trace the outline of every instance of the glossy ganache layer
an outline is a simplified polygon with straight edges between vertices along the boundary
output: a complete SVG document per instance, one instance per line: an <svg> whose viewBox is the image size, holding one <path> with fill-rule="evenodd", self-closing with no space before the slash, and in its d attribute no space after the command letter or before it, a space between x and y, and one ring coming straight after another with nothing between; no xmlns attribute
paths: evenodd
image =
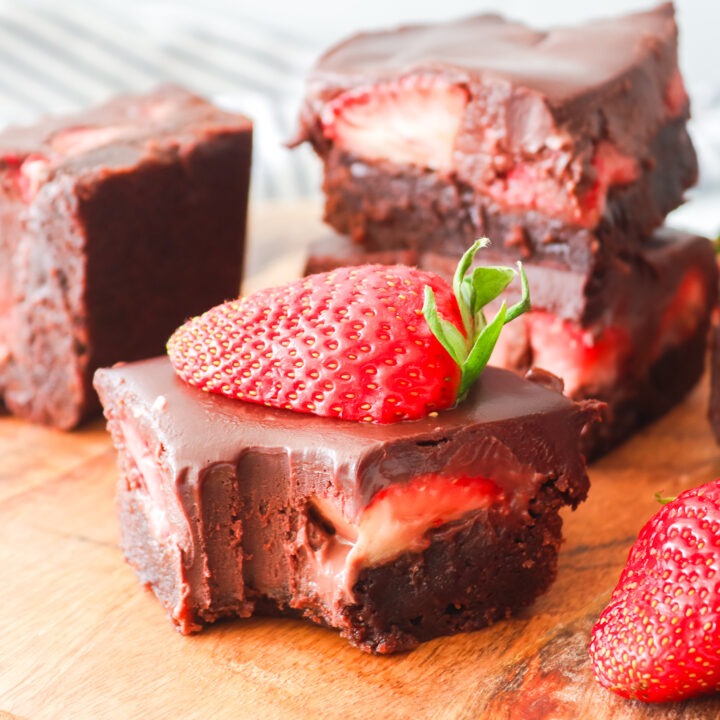
<svg viewBox="0 0 720 720"><path fill-rule="evenodd" d="M532 601L552 581L560 539L557 511L564 505L576 506L585 496L589 484L577 442L584 426L598 414L597 404L576 405L555 390L499 369L488 369L465 402L454 409L416 421L384 425L343 422L248 404L189 388L176 377L166 359L162 358L97 371L96 383L120 459L119 497L125 554L144 582L151 586L181 631L190 632L222 616L246 616L256 612L301 614L338 629L355 644L380 653L406 649L429 636L478 627ZM462 588L428 576L421 592L415 588L414 608L425 602L429 612L423 622L386 625L389 609L374 589L388 573L404 584L408 562L418 569L431 557L444 557L445 573L452 573L456 557L483 546L482 558L499 557L514 543L525 543L503 572L518 583L511 599L493 595L491 608L486 594L469 591L489 566L475 567L475 578L462 576ZM452 622L444 615L453 595L466 609Z"/></svg>
<svg viewBox="0 0 720 720"><path fill-rule="evenodd" d="M617 134L653 133L664 116L680 114L688 98L671 85L677 65L677 28L672 5L665 2L652 10L590 21L580 25L538 30L494 14L485 14L444 23L409 25L383 31L359 33L332 47L318 60L307 79L306 118L311 120L318 116L318 109L344 91L422 71L445 71L453 80L464 78L467 85L486 82L519 89L520 97L532 93L547 100L548 107L572 129L571 135L588 135L583 131L594 119L579 111L580 107L597 108L604 102L629 103L628 86L635 85L634 96L645 100L630 109L641 123L619 124ZM534 124L526 131L539 133L532 139L541 145L545 128ZM579 109L571 116L562 110ZM622 150L629 151L631 146L622 144Z"/></svg>
<svg viewBox="0 0 720 720"><path fill-rule="evenodd" d="M148 94L122 97L79 115L50 119L30 128L11 128L0 135L0 400L13 414L68 430L100 408L92 386L92 373L100 366L159 354L172 330L188 317L237 294L241 278L252 136L249 119L224 112L181 88L167 87Z"/></svg>

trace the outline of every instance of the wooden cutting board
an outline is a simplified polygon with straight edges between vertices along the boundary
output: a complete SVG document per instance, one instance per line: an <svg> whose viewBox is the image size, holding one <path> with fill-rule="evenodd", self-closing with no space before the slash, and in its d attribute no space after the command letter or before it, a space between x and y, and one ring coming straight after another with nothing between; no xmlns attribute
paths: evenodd
<svg viewBox="0 0 720 720"><path fill-rule="evenodd" d="M399 718L548 720L678 718L720 718L720 698L655 707L622 700L594 684L586 650L590 628L610 595L637 530L656 509L655 491L672 494L720 475L720 454L705 420L708 387L705 381L680 407L591 468L590 498L574 513L565 513L565 543L560 554L558 579L549 592L521 616L482 631L426 643L410 654L387 658L364 655L330 631L290 620L260 619L222 623L192 638L177 635L150 593L142 589L118 549L118 532L114 510L115 456L101 420L71 435L34 427L11 418L0 418L0 621L0 720L86 719L361 718ZM253 209L249 288L284 279L300 272L304 239L320 232L317 207L311 204Z"/></svg>

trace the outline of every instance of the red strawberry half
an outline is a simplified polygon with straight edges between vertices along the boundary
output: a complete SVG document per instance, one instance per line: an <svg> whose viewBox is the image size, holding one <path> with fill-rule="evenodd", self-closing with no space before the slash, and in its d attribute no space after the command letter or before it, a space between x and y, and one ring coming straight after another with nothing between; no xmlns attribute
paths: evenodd
<svg viewBox="0 0 720 720"><path fill-rule="evenodd" d="M341 269L312 276L215 307L177 329L168 343L168 353L175 370L186 382L204 390L270 406L352 420L384 423L423 417L430 412L450 407L463 397L486 364L502 326L529 307L526 279L522 272L523 300L508 310L504 303L492 322L487 322L481 308L503 291L516 272L510 268L476 268L470 277L464 277L482 241L478 241L462 258L453 287L437 276L411 267L372 265Z"/></svg>
<svg viewBox="0 0 720 720"><path fill-rule="evenodd" d="M643 528L629 555L627 563L609 604L593 629L590 650L595 674L601 684L621 695L649 702L678 700L702 694L720 691L720 478L711 483L685 492L661 509Z"/></svg>
<svg viewBox="0 0 720 720"><path fill-rule="evenodd" d="M452 155L468 97L467 91L459 85L450 84L435 76L412 75L402 79L351 90L341 94L325 107L322 117L324 135L351 153L364 158L385 159L398 163L405 163L438 170L449 170L452 166Z"/></svg>

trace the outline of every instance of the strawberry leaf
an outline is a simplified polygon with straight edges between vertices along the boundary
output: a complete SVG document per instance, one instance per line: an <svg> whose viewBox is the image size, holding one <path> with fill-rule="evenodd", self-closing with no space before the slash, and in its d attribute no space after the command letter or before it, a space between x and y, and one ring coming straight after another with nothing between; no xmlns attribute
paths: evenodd
<svg viewBox="0 0 720 720"><path fill-rule="evenodd" d="M518 270L521 280L521 300L509 309L505 321L506 323L511 321L530 309L530 295L527 277L521 263L517 262Z"/></svg>
<svg viewBox="0 0 720 720"><path fill-rule="evenodd" d="M465 398L469 389L485 368L498 339L506 318L506 305L504 300L500 309L494 319L481 330L472 348L465 361L461 364L462 374L458 397L459 401Z"/></svg>
<svg viewBox="0 0 720 720"><path fill-rule="evenodd" d="M463 320L466 334L471 334L475 312L471 311L475 304L474 297L475 290L472 283L467 281L465 277L473 261L475 255L479 249L487 247L490 244L488 238L480 238L474 242L472 246L464 253L459 262L453 277L453 291L457 299Z"/></svg>
<svg viewBox="0 0 720 720"><path fill-rule="evenodd" d="M465 282L472 285L473 291L473 304L471 308L472 315L476 315L485 306L500 295L515 277L516 271L509 267L477 267L470 278L466 278Z"/></svg>
<svg viewBox="0 0 720 720"><path fill-rule="evenodd" d="M468 277L468 272L478 251L488 245L489 241L484 238L476 241L462 256L455 272L452 285L464 325L465 335L456 326L441 318L438 314L433 291L426 285L423 312L434 335L460 367L462 375L457 401L462 401L487 364L504 325L528 310L530 306L530 296L527 278L521 263L517 263L518 270L503 266L477 266ZM494 318L488 323L485 314L486 306L498 298L519 273L521 284L521 299L508 309L504 300Z"/></svg>
<svg viewBox="0 0 720 720"><path fill-rule="evenodd" d="M467 341L465 337L456 326L440 317L437 311L435 296L433 289L426 285L424 289L424 302L422 310L427 322L435 336L457 364L461 366L467 354Z"/></svg>

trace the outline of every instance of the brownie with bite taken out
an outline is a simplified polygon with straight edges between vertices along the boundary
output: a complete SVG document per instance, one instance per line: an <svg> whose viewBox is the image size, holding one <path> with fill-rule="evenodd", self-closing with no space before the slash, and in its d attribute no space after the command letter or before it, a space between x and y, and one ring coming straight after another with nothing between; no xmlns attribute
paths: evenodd
<svg viewBox="0 0 720 720"><path fill-rule="evenodd" d="M168 342L168 356L98 370L95 381L119 458L118 500L124 553L144 584L152 589L180 631L190 633L221 618L268 614L299 616L336 629L354 645L366 651L387 654L410 649L430 638L481 628L528 605L550 586L556 574L563 506L575 507L587 495L588 478L579 445L581 432L601 411L597 401L575 402L562 395L557 378L538 371L528 380L504 369L484 368L502 326L528 309L527 282L521 270L522 300L489 316L484 309L513 280L512 268L475 269L452 287L437 275L405 266L366 265L318 274L217 306L181 326ZM476 243L459 264L467 271L480 244Z"/></svg>
<svg viewBox="0 0 720 720"><path fill-rule="evenodd" d="M352 422L291 412L204 393L181 382L165 357L98 371L96 381L120 461L118 496L124 553L144 584L151 588L181 633L193 632L220 618L279 613L307 618L339 630L354 646L381 654L407 650L432 637L481 628L532 603L554 580L561 537L560 509L584 500L589 483L578 445L581 430L595 412L594 405L578 406L557 391L504 370L488 368L465 401L454 409L418 420L386 425Z"/></svg>

